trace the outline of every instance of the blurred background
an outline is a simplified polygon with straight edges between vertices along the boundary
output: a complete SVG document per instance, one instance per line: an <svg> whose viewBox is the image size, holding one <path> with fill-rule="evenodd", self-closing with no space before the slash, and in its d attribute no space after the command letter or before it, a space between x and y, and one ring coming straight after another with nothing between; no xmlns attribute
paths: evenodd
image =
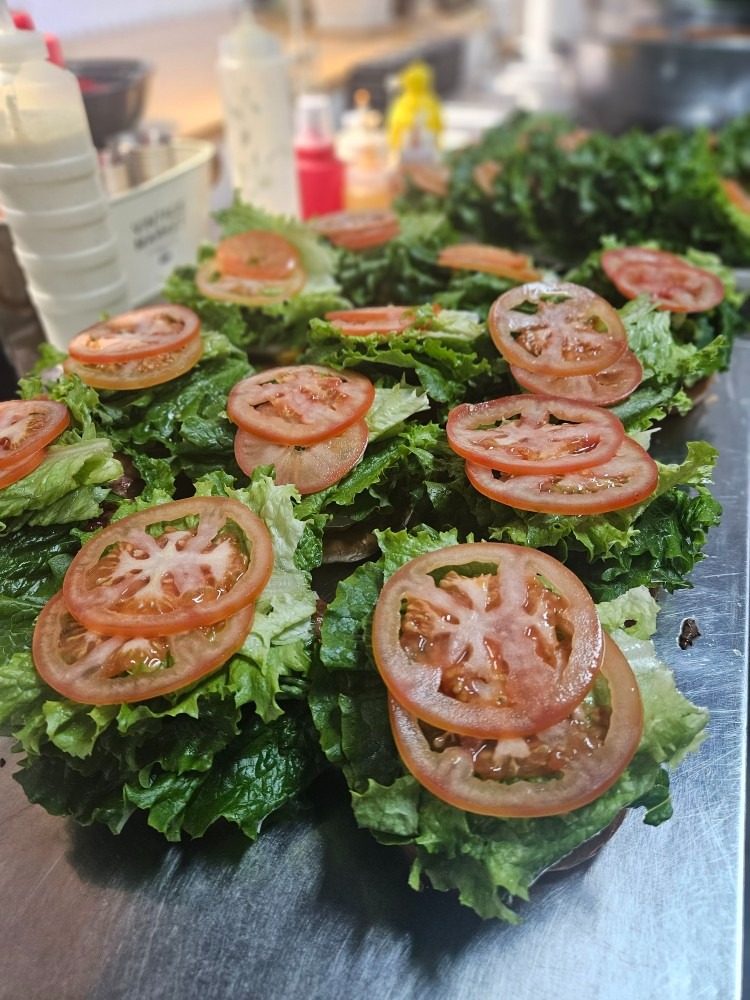
<svg viewBox="0 0 750 1000"><path fill-rule="evenodd" d="M88 0L66 5L53 0L28 0L15 11L18 27L33 26L47 34L50 58L69 67L78 77L127 274L131 306L152 299L173 267L191 260L207 231L210 209L228 203L234 187L256 201L256 192L240 176L258 142L258 121L249 124L248 109L258 97L257 114L274 120L282 140L329 133L340 158L355 156L364 129L372 139L360 174L366 187L375 156L391 163L394 149L394 101L410 93L402 71L416 61L428 66L430 90L440 117L440 155L467 144L517 109L568 113L579 125L618 133L633 126L654 129L667 125L713 128L750 109L750 4L731 0L305 0L257 0L253 5L212 0L135 0L117 5ZM0 339L7 359L6 378L26 369L41 334L7 228L0 222ZM430 159L428 118L409 112L401 158ZM248 52L262 53L270 69L251 83L231 74ZM291 194L281 209L310 214ZM376 206L375 188L368 188L358 207ZM291 100L297 99L297 118L286 117L287 85ZM254 15L252 31L241 18L251 9ZM270 196L266 208L280 209Z"/></svg>

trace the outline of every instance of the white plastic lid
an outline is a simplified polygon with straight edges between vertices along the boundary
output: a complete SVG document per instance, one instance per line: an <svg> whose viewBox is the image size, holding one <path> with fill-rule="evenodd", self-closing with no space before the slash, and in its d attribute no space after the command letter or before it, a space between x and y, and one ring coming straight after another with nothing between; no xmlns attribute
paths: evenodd
<svg viewBox="0 0 750 1000"><path fill-rule="evenodd" d="M17 30L5 0L0 0L0 65L16 65L29 60L47 60L47 48L43 37L39 32L24 30Z"/></svg>
<svg viewBox="0 0 750 1000"><path fill-rule="evenodd" d="M295 143L299 145L319 145L330 144L333 140L334 132L331 100L329 95L321 93L303 93L298 97L295 112Z"/></svg>
<svg viewBox="0 0 750 1000"><path fill-rule="evenodd" d="M257 22L249 9L244 9L235 28L219 39L219 54L222 59L243 64L247 59L259 60L276 59L282 56L281 44L275 35L261 27Z"/></svg>

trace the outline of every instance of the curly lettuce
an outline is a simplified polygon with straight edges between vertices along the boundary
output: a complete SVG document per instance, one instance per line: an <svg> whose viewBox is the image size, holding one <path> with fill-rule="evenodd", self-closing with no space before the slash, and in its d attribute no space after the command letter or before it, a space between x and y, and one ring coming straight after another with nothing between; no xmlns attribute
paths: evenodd
<svg viewBox="0 0 750 1000"><path fill-rule="evenodd" d="M679 694L669 667L659 660L650 639L656 620L656 604L644 588L635 589L598 609L605 627L610 631L635 671L644 705L644 732L636 755L612 788L590 804L565 815L536 819L502 819L471 814L446 804L425 790L404 768L393 743L388 720L386 692L373 661L370 645L372 609L385 579L412 557L456 543L456 533L422 529L412 532L385 532L380 535L381 559L358 568L339 588L325 615L321 632L320 664L316 667L311 697L312 711L327 758L342 770L347 781L357 822L384 844L408 846L414 854L408 883L416 890L428 885L440 891L457 890L460 901L482 916L518 923L518 901L529 899L533 883L547 869L611 824L625 807L643 808L645 823L658 824L670 816L668 768L676 765L704 739L707 714Z"/></svg>
<svg viewBox="0 0 750 1000"><path fill-rule="evenodd" d="M196 483L198 496L233 496L260 516L272 534L275 556L273 575L257 602L253 626L242 647L218 670L185 689L140 703L96 707L72 702L48 688L35 673L29 646L41 599L61 578L40 549L35 567L16 564L16 585L23 571L36 581L36 591L25 596L1 595L0 605L7 658L0 673L0 731L13 735L23 756L16 776L31 801L40 803L51 813L71 816L82 823L102 822L118 833L136 810L146 813L148 823L171 840L200 835L221 817L235 823L253 839L268 815L291 803L322 767L305 698L308 682L315 596L310 584L310 571L319 560L320 548L312 527L296 517L294 488L274 485L268 477L257 474L245 489L235 490L226 474L215 472Z"/></svg>

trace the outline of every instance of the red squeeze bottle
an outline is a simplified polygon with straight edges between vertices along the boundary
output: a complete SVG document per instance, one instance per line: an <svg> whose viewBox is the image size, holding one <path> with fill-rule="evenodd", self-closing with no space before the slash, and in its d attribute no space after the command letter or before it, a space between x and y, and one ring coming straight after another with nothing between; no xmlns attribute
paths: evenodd
<svg viewBox="0 0 750 1000"><path fill-rule="evenodd" d="M294 148L300 198L302 219L342 210L344 203L344 165L336 156L333 139L332 115L329 96L322 94L304 94L299 97L296 112L296 126Z"/></svg>
<svg viewBox="0 0 750 1000"><path fill-rule="evenodd" d="M64 67L64 62L61 45L57 36L47 33L44 37L47 48L49 61L61 67ZM35 25L32 17L28 12L21 10L13 10L12 16L16 29L21 30L35 30Z"/></svg>

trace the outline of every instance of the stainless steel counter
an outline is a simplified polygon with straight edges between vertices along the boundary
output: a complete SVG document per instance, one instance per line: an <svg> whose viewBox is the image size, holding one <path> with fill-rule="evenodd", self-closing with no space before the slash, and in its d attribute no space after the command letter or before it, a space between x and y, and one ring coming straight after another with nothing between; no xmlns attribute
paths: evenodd
<svg viewBox="0 0 750 1000"><path fill-rule="evenodd" d="M675 817L654 830L632 814L591 865L538 885L520 928L481 921L446 894L413 892L405 886L407 864L397 850L380 847L353 825L342 784L332 775L315 785L308 810L297 818L268 829L255 846L228 829L183 846L168 845L145 827L128 828L118 839L101 829L80 829L27 804L7 765L0 770L0 998L65 1000L139 998L179 1000L361 998L501 1000L707 1000L740 997L740 980L748 645L748 492L750 340L739 343L731 374L723 375L700 411L663 433L662 452L677 455L683 440L705 436L722 450L715 491L725 506L724 522L712 534L708 557L695 571L695 589L663 598L658 650L675 668L683 692L712 711L710 738L673 776ZM695 617L702 633L692 649L681 651L675 642L684 616Z"/></svg>

